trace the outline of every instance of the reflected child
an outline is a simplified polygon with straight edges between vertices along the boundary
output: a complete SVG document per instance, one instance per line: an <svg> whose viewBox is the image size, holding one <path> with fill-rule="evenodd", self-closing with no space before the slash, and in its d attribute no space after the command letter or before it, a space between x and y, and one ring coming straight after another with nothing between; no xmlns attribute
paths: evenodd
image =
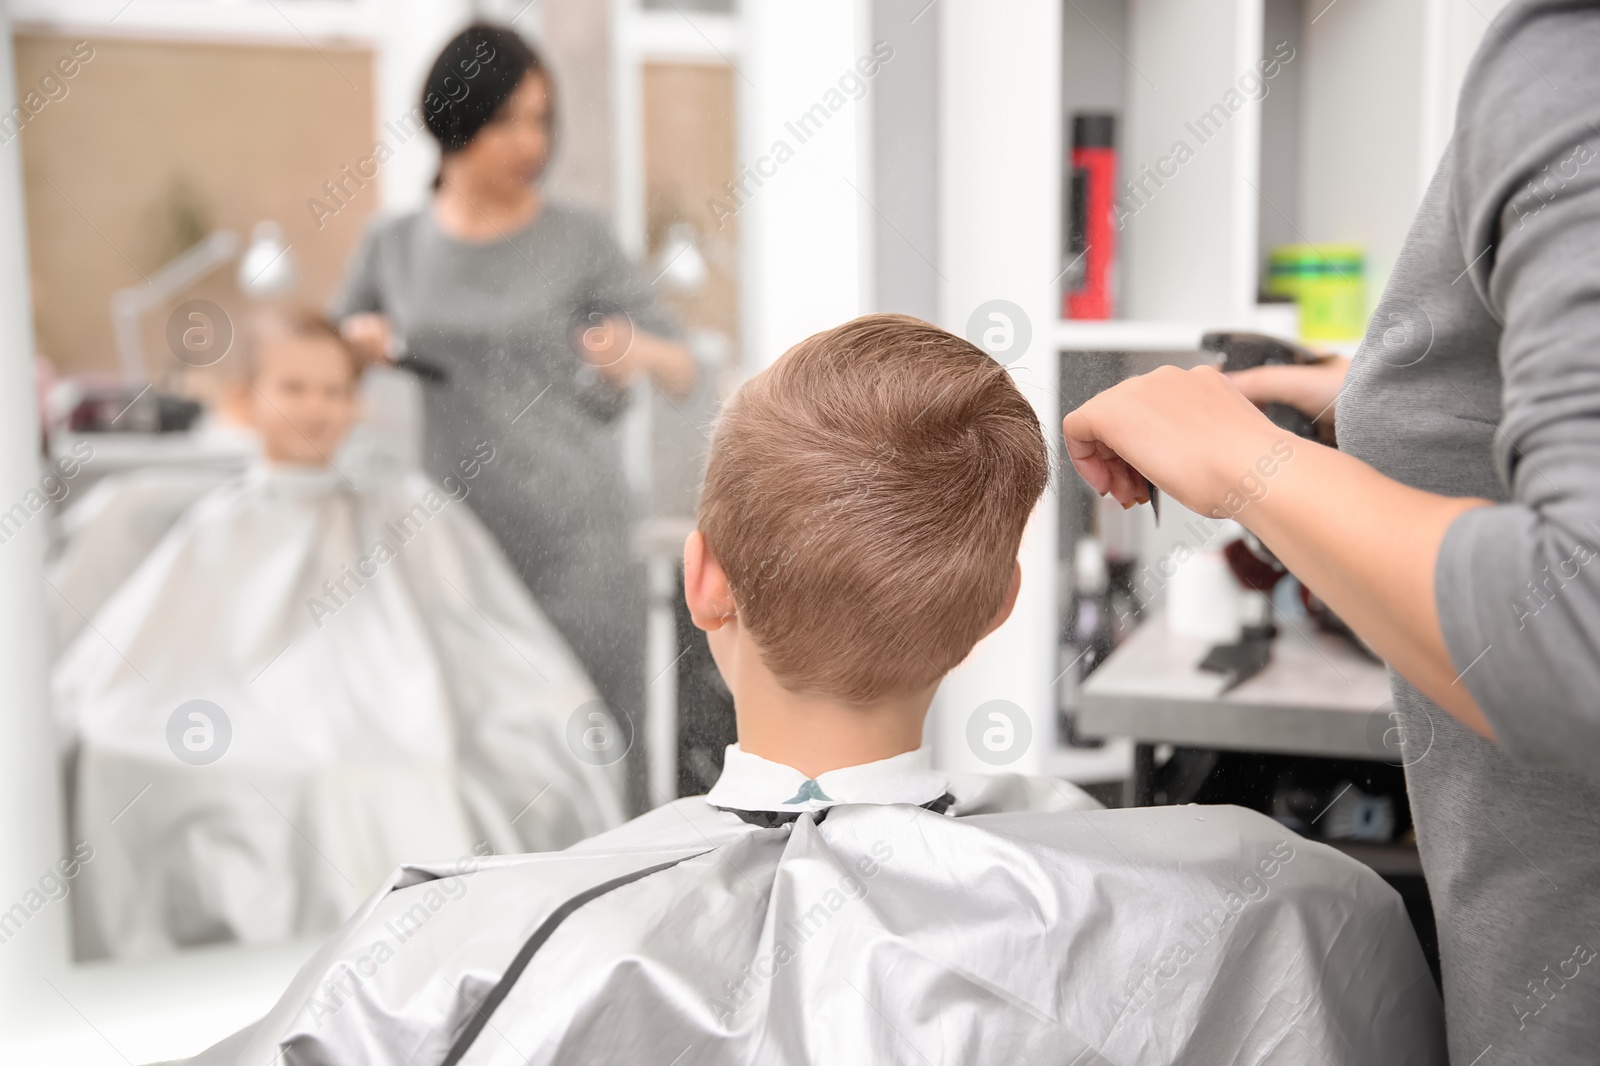
<svg viewBox="0 0 1600 1066"><path fill-rule="evenodd" d="M465 503L470 478L495 455L490 441L461 461L462 479L439 487L415 473L356 486L334 459L358 415L359 363L331 325L315 313L290 310L262 315L245 331L241 380L230 407L260 435L261 459L245 475L196 499L106 599L59 657L52 683L74 770L73 833L97 848L75 900L79 955L131 956L217 941L260 943L329 932L400 862L465 855L484 842L495 852L562 847L622 820L620 769L580 759L565 739L569 720L592 712L599 697L570 651L527 593Z"/></svg>

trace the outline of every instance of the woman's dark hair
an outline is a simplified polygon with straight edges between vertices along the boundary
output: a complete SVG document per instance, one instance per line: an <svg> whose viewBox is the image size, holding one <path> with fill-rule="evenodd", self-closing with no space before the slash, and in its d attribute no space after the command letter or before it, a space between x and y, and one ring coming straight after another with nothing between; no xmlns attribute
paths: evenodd
<svg viewBox="0 0 1600 1066"><path fill-rule="evenodd" d="M528 72L543 76L550 98L550 115L554 115L554 85L550 70L534 47L512 29L478 21L466 27L443 47L430 70L422 91L422 111L427 128L440 144L442 154L446 157L464 148L498 113ZM550 119L552 137L554 119Z"/></svg>

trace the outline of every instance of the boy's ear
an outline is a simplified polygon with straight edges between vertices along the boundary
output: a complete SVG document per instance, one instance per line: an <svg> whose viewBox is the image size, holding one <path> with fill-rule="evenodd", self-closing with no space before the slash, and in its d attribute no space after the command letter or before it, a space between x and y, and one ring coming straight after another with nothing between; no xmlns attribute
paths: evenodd
<svg viewBox="0 0 1600 1066"><path fill-rule="evenodd" d="M721 565L709 551L700 530L696 529L689 534L684 547L685 600L695 626L708 632L722 628L736 614L730 586Z"/></svg>
<svg viewBox="0 0 1600 1066"><path fill-rule="evenodd" d="M1020 590L1022 570L1019 560L1014 565L1006 595L1000 607L981 636L986 636L998 629L1009 617L1013 610Z"/></svg>

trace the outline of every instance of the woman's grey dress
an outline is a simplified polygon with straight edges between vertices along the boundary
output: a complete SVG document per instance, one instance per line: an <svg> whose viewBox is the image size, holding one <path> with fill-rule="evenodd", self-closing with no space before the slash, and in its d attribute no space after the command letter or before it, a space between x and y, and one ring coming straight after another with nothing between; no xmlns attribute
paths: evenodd
<svg viewBox="0 0 1600 1066"><path fill-rule="evenodd" d="M460 463L473 461L482 442L494 451L474 483L469 504L499 541L536 600L572 647L609 705L632 720L635 748L643 741L645 594L643 569L632 542L633 506L622 468L618 421L630 394L605 382L573 349L571 334L593 315L627 314L640 329L671 336L674 328L598 216L548 201L534 221L501 239L480 243L459 241L441 231L430 208L374 224L363 240L332 311L337 318L366 311L386 314L405 357L441 370L439 380L424 380L424 466L435 480L460 474Z"/></svg>
<svg viewBox="0 0 1600 1066"><path fill-rule="evenodd" d="M1395 674L1393 707L1376 712L1372 737L1399 736L1421 858L1437 919L1452 1064L1600 1062L1600 697L1600 388L1600 1L1514 0L1486 31L1463 83L1452 141L1437 169L1345 381L1336 412L1340 447L1388 476L1431 493L1495 501L1457 517L1442 541L1434 571L1438 614L1454 666L1496 735L1494 743L1475 733Z"/></svg>

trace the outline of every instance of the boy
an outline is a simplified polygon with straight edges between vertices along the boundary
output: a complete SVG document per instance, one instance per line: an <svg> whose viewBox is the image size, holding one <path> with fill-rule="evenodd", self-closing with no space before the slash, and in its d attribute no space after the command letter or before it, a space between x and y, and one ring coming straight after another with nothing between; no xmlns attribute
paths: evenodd
<svg viewBox="0 0 1600 1066"><path fill-rule="evenodd" d="M357 488L332 463L357 414L358 362L331 325L315 313L279 310L256 319L247 331L235 408L260 436L261 460L246 474L189 506L103 604L80 606L93 617L61 655L52 674L58 713L74 764L73 833L97 849L73 897L80 956L135 956L217 941L264 943L333 931L401 860L466 854L481 839L504 851L561 847L622 821L617 768L577 763L568 756L565 730L573 711L599 699L582 670L465 505L474 475L495 456L491 441L461 460L460 475L436 486L415 475Z"/></svg>
<svg viewBox="0 0 1600 1066"><path fill-rule="evenodd" d="M685 546L686 596L737 702L739 739L708 796L679 800L565 852L402 869L307 967L264 1021L203 1054L197 1063L441 1062L446 1064L816 1062L1443 1063L1438 998L1399 898L1365 867L1243 809L1178 807L1107 811L1063 782L935 773L919 743L937 682L1008 615L1022 579L1016 559L1021 532L1049 477L1039 422L1002 367L965 341L911 318L872 315L807 339L743 387L726 408L713 441L697 529ZM429 923L403 940L393 930L409 915Z"/></svg>

